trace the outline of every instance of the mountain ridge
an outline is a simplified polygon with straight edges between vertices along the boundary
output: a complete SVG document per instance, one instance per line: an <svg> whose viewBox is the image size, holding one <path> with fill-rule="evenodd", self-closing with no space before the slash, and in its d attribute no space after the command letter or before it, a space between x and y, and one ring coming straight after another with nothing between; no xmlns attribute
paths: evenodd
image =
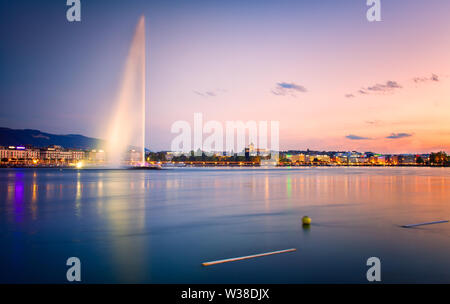
<svg viewBox="0 0 450 304"><path fill-rule="evenodd" d="M53 134L34 129L13 129L4 127L0 127L0 146L7 146L30 145L36 147L45 147L53 145L58 145L65 148L86 149L96 149L105 145L105 141L100 139L89 137L79 134Z"/></svg>

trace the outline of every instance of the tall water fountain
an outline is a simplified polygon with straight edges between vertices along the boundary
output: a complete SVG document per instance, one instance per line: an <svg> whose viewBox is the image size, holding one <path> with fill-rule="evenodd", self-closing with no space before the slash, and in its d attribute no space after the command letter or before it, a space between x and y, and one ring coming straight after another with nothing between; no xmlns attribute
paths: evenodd
<svg viewBox="0 0 450 304"><path fill-rule="evenodd" d="M121 84L116 103L116 107L110 123L107 137L107 157L109 166L118 167L123 165L125 155L131 147L139 148L142 154L140 163L141 167L145 165L145 123L146 119L145 115L146 109L145 103L146 95L146 64L145 45L146 41L145 36L145 17L143 16L139 19L129 51Z"/></svg>

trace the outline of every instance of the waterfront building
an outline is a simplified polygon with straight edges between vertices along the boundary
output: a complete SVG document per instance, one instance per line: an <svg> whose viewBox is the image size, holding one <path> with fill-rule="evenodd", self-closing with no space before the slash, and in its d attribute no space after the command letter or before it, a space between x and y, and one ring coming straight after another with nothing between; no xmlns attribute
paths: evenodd
<svg viewBox="0 0 450 304"><path fill-rule="evenodd" d="M319 154L315 154L313 155L306 155L304 156L305 160L303 161L306 163L330 163L331 161L331 159L329 155L323 154L325 155Z"/></svg>
<svg viewBox="0 0 450 304"><path fill-rule="evenodd" d="M259 156L264 156L262 157L268 156L270 155L270 151L267 149L261 148L257 148L256 151L256 155Z"/></svg>
<svg viewBox="0 0 450 304"><path fill-rule="evenodd" d="M400 164L405 165L415 165L416 163L416 155L411 155L407 154L409 155L401 155L400 158Z"/></svg>
<svg viewBox="0 0 450 304"><path fill-rule="evenodd" d="M6 147L0 147L0 160L7 159L8 157L8 151L4 148Z"/></svg>
<svg viewBox="0 0 450 304"><path fill-rule="evenodd" d="M165 157L166 160L168 161L172 161L172 160L174 156L174 152L166 152Z"/></svg>
<svg viewBox="0 0 450 304"><path fill-rule="evenodd" d="M318 162L326 163L330 163L331 161L331 159L329 155L316 155L316 158L320 161Z"/></svg>
<svg viewBox="0 0 450 304"><path fill-rule="evenodd" d="M40 150L40 159L47 163L74 163L85 159L85 152L81 150L67 150L60 146L51 146Z"/></svg>
<svg viewBox="0 0 450 304"><path fill-rule="evenodd" d="M106 161L106 156L104 150L99 150L93 149L95 150L91 150L86 153L87 155L86 159L91 162L96 163L102 163Z"/></svg>
<svg viewBox="0 0 450 304"><path fill-rule="evenodd" d="M40 157L41 159L46 161L50 161L54 160L55 161L61 158L59 154L62 149L62 147L60 146L52 146L45 148L41 149L40 153Z"/></svg>
<svg viewBox="0 0 450 304"><path fill-rule="evenodd" d="M278 161L277 160L269 159L262 159L260 162L260 166L265 167L274 167L278 165Z"/></svg>
<svg viewBox="0 0 450 304"><path fill-rule="evenodd" d="M249 149L248 153L249 151L249 156L256 156L257 152L256 154L255 148L253 143L250 143L248 149Z"/></svg>
<svg viewBox="0 0 450 304"><path fill-rule="evenodd" d="M386 156L382 155L377 155L376 158L376 164L383 165L385 165L387 162Z"/></svg>
<svg viewBox="0 0 450 304"><path fill-rule="evenodd" d="M392 165L398 165L400 162L399 156L397 155L393 155L392 154L391 159L390 161Z"/></svg>
<svg viewBox="0 0 450 304"><path fill-rule="evenodd" d="M341 156L334 156L331 160L331 162L333 162L337 164L341 164L344 165L348 163L348 159L347 156L343 155L339 155Z"/></svg>
<svg viewBox="0 0 450 304"><path fill-rule="evenodd" d="M143 152L132 149L132 150L127 151L125 158L125 161L133 165L133 164L137 164L141 162L142 160L142 153Z"/></svg>
<svg viewBox="0 0 450 304"><path fill-rule="evenodd" d="M305 163L305 155L301 153L302 154L293 154L295 155L288 154L287 153L286 158L290 160L294 163Z"/></svg>
<svg viewBox="0 0 450 304"><path fill-rule="evenodd" d="M0 158L2 161L15 162L28 162L39 159L40 155L40 153L39 149L29 148L28 148L24 146L10 146L6 147L1 147L0 150Z"/></svg>

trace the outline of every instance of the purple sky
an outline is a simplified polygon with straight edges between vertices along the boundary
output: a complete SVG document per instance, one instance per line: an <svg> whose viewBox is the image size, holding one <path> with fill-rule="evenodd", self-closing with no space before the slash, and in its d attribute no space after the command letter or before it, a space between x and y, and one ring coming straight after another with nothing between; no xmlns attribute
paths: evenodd
<svg viewBox="0 0 450 304"><path fill-rule="evenodd" d="M1 105L0 126L14 128L31 128L58 134L73 133L101 137L114 107L129 47L139 15L145 14L147 22L147 89L148 93L147 128L149 147L154 150L168 149L174 135L170 133L171 124L177 120L193 121L193 112L202 112L205 120L276 120L280 121L280 143L282 149L355 149L382 152L426 152L432 150L450 150L450 59L450 2L446 0L382 1L382 22L369 23L366 19L366 0L330 1L99 1L82 0L82 22L67 23L65 1L2 1L0 5L0 99Z"/></svg>

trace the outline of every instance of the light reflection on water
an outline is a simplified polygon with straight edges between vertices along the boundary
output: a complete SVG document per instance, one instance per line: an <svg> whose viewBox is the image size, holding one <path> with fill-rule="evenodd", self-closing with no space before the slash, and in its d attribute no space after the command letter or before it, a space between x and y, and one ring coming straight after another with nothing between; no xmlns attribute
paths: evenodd
<svg viewBox="0 0 450 304"><path fill-rule="evenodd" d="M382 261L382 278L384 282L450 282L450 223L404 230L400 225L450 218L450 170L446 168L329 168L255 169L196 169L184 168L164 171L76 170L0 169L0 282L64 282L67 257L78 256L83 263L83 282L230 283L306 283L365 282L366 259L377 255ZM293 247L299 250L295 253L203 268L200 262ZM308 230L301 226L302 215L309 215L314 221Z"/></svg>

